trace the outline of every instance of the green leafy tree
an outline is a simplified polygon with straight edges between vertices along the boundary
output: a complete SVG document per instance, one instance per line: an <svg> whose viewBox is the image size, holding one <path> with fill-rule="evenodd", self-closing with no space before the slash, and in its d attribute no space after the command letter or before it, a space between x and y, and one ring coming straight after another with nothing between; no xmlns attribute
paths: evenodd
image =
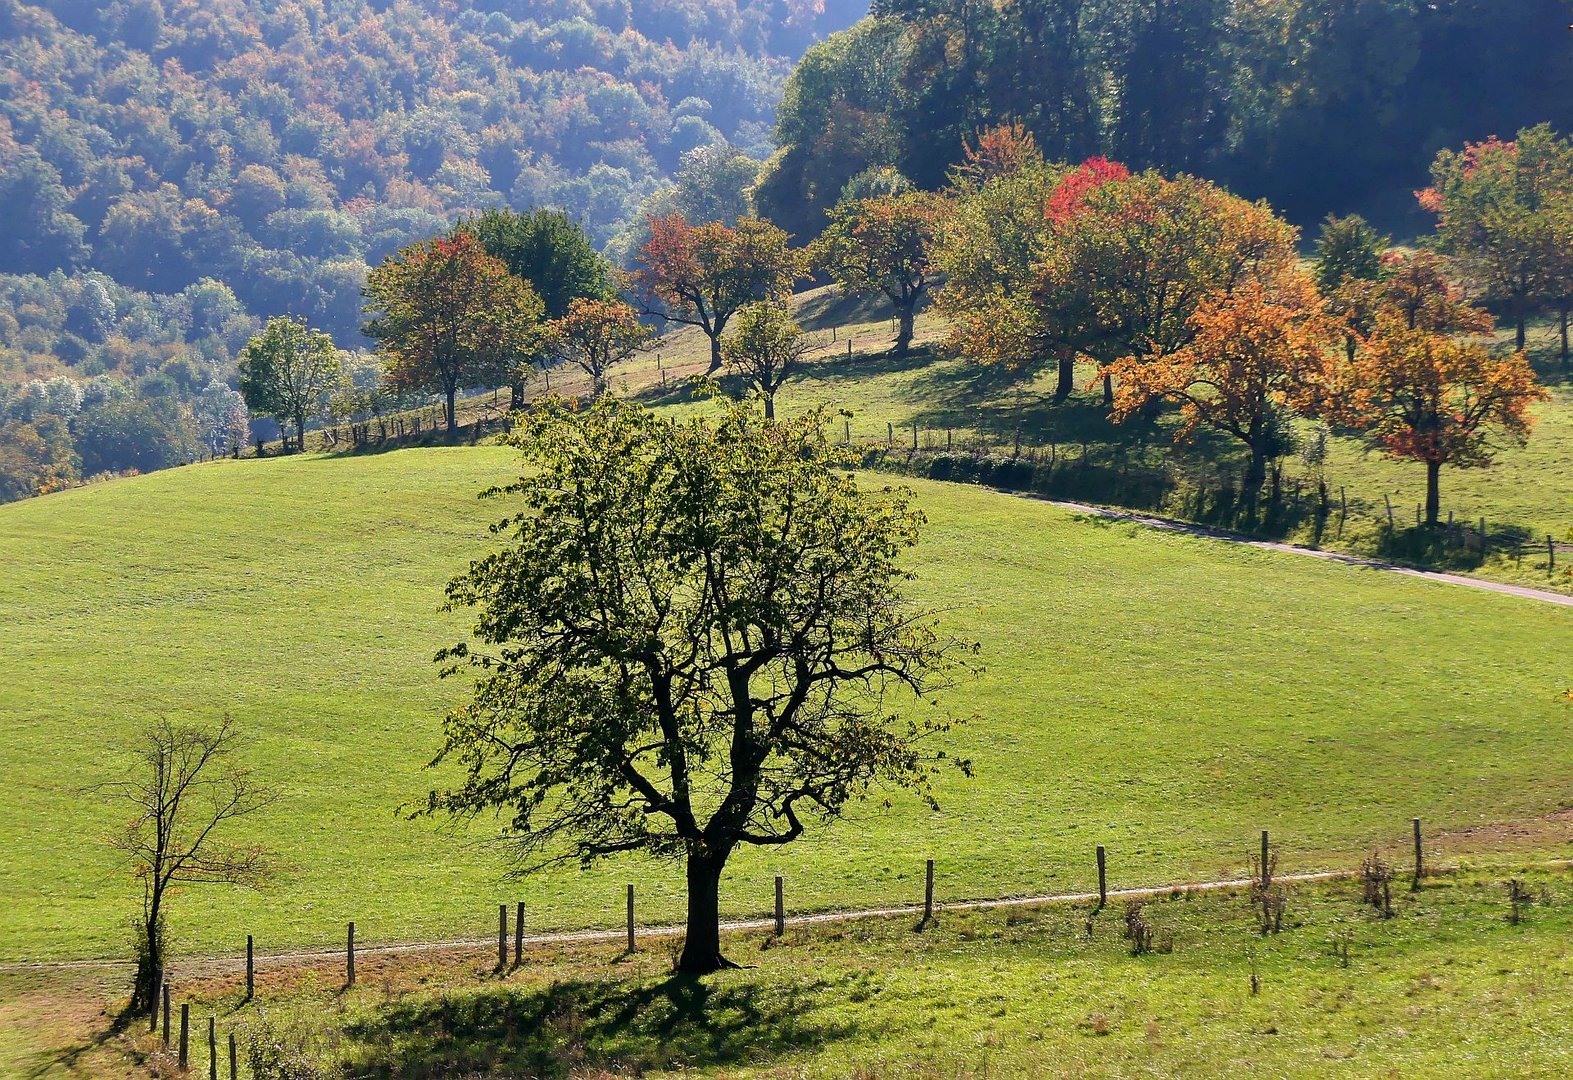
<svg viewBox="0 0 1573 1080"><path fill-rule="evenodd" d="M544 310L542 300L529 284L510 273L503 261L488 254L477 235L460 230L450 236L417 243L400 250L370 273L364 291L367 309L372 316L363 331L376 342L393 381L405 388L430 390L444 396L447 430L456 432L456 399L459 388L513 383L529 365L539 346Z"/></svg>
<svg viewBox="0 0 1573 1080"><path fill-rule="evenodd" d="M239 390L252 414L272 416L284 431L287 425L294 425L296 450L304 449L304 433L307 421L316 416L322 396L334 386L340 371L340 354L327 334L311 329L304 320L283 316L270 319L261 332L250 340L241 352Z"/></svg>
<svg viewBox="0 0 1573 1080"><path fill-rule="evenodd" d="M1382 257L1390 245L1390 240L1378 232L1360 215L1341 217L1329 215L1323 223L1317 241L1314 269L1316 283L1324 296L1331 297L1348 281L1376 281L1383 276Z"/></svg>
<svg viewBox="0 0 1573 1080"><path fill-rule="evenodd" d="M882 295L891 302L900 322L894 353L905 356L912 342L917 305L933 280L932 254L937 226L944 209L943 198L930 193L911 192L839 204L830 211L830 225L811 249L810 258L852 293Z"/></svg>
<svg viewBox="0 0 1573 1080"><path fill-rule="evenodd" d="M774 419L775 395L787 381L795 375L811 343L783 304L760 301L741 308L723 341L723 357L728 368L742 377L763 398L765 419Z"/></svg>
<svg viewBox="0 0 1573 1080"><path fill-rule="evenodd" d="M449 608L479 608L473 637L441 653L445 675L474 675L473 697L448 715L440 761L459 765L465 779L455 788L432 792L420 814L503 814L507 832L531 865L576 858L585 864L632 851L681 861L686 867L689 921L678 970L700 975L728 965L719 948L719 882L737 847L786 845L878 786L908 787L931 803L930 777L945 754L930 743L949 726L925 700L954 680L965 650L903 596L901 554L917 542L921 517L904 491L858 486L825 436L823 412L771 423L741 404L716 417L668 418L607 396L582 413L551 405L527 416L513 440L530 454L528 471L502 493L518 508L500 527L513 541L477 562L449 586Z"/></svg>
<svg viewBox="0 0 1573 1080"><path fill-rule="evenodd" d="M523 213L506 210L488 210L459 227L475 233L488 254L501 260L513 275L527 282L541 299L546 319L560 319L567 314L571 303L577 299L595 300L612 299L616 291L611 266L596 248L582 227L569 215L558 210L538 209ZM512 408L523 407L524 380L515 378L512 388Z"/></svg>

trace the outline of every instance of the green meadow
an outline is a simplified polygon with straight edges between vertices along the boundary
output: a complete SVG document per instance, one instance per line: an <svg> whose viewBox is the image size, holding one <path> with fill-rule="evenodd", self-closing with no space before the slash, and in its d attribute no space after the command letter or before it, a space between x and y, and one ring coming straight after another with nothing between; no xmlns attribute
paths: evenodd
<svg viewBox="0 0 1573 1080"><path fill-rule="evenodd" d="M937 814L899 796L784 850L740 856L723 886L725 915L766 912L772 875L786 875L790 910L825 910L918 899L925 857L936 858L942 900L1088 889L1096 844L1108 846L1112 885L1131 886L1241 874L1260 829L1271 829L1286 871L1350 867L1376 845L1405 860L1410 818L1423 817L1438 860L1510 842L1550 847L1555 837L1533 824L1567 805L1573 784L1565 658L1573 641L1569 612L1549 605L1081 518L1043 503L972 487L914 481L930 523L914 559L914 597L941 610L954 633L981 641L985 673L947 696L947 710L970 720L954 733L954 750L976 762L976 778L946 777ZM515 451L485 446L213 463L84 488L0 508L0 705L6 749L0 767L8 805L0 834L0 962L125 955L139 890L104 839L124 815L89 789L120 774L128 741L151 715L234 716L248 737L247 758L281 798L236 835L272 848L289 869L266 892L194 888L176 897L170 926L181 955L235 954L252 932L262 952L337 942L352 918L364 943L487 936L500 901L525 900L534 929L618 924L625 881L637 882L642 922L678 918L683 884L674 867L641 861L508 880L506 855L488 844L489 821L465 830L405 819L399 808L443 779L423 768L438 744L440 714L464 689L438 680L431 655L463 630L463 617L438 614L445 581L493 543L486 526L505 509L475 495L519 467Z"/></svg>

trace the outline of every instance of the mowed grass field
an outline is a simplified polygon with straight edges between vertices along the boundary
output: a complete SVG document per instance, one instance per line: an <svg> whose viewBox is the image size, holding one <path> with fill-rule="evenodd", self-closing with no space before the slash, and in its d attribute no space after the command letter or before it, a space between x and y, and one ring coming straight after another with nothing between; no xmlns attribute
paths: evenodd
<svg viewBox="0 0 1573 1080"><path fill-rule="evenodd" d="M1411 817L1423 817L1440 860L1520 841L1545 850L1565 845L1573 778L1565 659L1573 642L1573 613L1549 605L1088 520L1037 502L970 487L915 483L931 523L915 558L914 596L942 609L955 632L982 641L986 674L949 696L950 711L977 717L955 734L954 749L976 761L976 779L947 778L937 814L899 797L788 849L739 857L723 886L728 916L768 911L773 874L784 873L793 911L912 901L921 895L924 858L936 857L942 900L1090 888L1095 844L1107 845L1115 887L1240 874L1260 828L1272 829L1285 871L1351 866L1375 845L1403 856ZM639 861L505 882L506 862L470 833L402 819L398 808L442 778L422 770L438 743L440 714L463 687L437 681L431 655L463 629L463 618L436 614L445 581L493 543L485 528L505 507L474 496L519 467L515 451L486 447L211 463L0 506L0 778L8 807L0 823L0 962L125 954L139 891L104 840L125 814L87 789L121 774L120 746L152 715L234 716L251 741L247 756L282 798L237 837L271 846L293 869L267 893L195 888L176 898L170 926L182 954L236 954L252 932L262 952L338 942L351 918L363 943L488 935L500 901L525 900L534 929L619 923L625 881L637 882L641 921L672 921L681 913L681 879L672 867Z"/></svg>

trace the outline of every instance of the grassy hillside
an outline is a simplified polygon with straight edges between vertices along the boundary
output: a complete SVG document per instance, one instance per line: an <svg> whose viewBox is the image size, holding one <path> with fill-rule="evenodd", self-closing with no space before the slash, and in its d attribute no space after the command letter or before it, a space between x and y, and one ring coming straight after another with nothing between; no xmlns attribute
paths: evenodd
<svg viewBox="0 0 1573 1080"><path fill-rule="evenodd" d="M1290 869L1347 864L1374 844L1401 846L1411 816L1422 816L1447 854L1505 842L1501 824L1524 823L1529 842L1564 840L1565 822L1534 822L1566 805L1573 775L1566 753L1565 657L1573 637L1565 609L1086 520L1035 502L970 487L916 484L932 523L917 558L919 596L945 609L956 631L983 641L987 674L950 699L955 712L978 715L956 738L978 765L977 780L946 782L938 815L901 800L788 850L738 859L723 889L728 915L765 911L771 874L785 872L794 911L914 898L926 855L939 859L941 897L1017 894L1088 886L1094 844L1109 846L1113 882L1132 886L1240 870L1257 828L1272 828ZM512 452L484 447L214 463L64 493L0 508L0 707L6 743L0 774L10 805L0 842L0 961L112 954L124 949L137 893L102 842L118 813L84 789L117 773L116 747L150 714L233 715L253 738L251 757L284 797L250 829L295 867L269 894L203 889L180 896L171 927L185 952L235 951L251 931L262 949L335 941L350 918L367 942L489 933L499 900L526 899L537 927L616 923L625 879L639 882L642 920L677 916L682 883L671 868L640 863L504 884L501 860L466 836L399 819L397 808L434 781L420 769L436 746L438 714L461 688L437 683L430 657L460 626L435 612L444 582L488 543L484 525L500 512L473 495L514 467Z"/></svg>
<svg viewBox="0 0 1573 1080"><path fill-rule="evenodd" d="M1215 499L1221 484L1237 482L1245 461L1236 444L1202 432L1194 442L1175 447L1171 412L1149 427L1111 424L1096 389L1083 389L1063 404L1053 401L1053 374L1019 383L968 361L919 350L901 360L887 354L894 335L882 304L846 299L835 289L820 289L799 298L798 318L822 342L803 374L777 397L784 412L826 403L853 414L842 423L855 441L881 446L893 435L898 460L906 458L917 425L920 450L1011 453L1016 449L1041 462L1053 457L1064 471L1059 489L1065 497L1193 517L1198 483ZM1332 493L1333 513L1320 530L1312 514L1287 514L1258 531L1299 543L1431 564L1542 588L1573 589L1573 553L1561 551L1554 573L1545 556L1545 538L1573 541L1573 387L1556 356L1554 328L1542 325L1531 339L1531 357L1552 399L1534 409L1536 421L1527 446L1500 445L1492 467L1466 470L1446 468L1442 477L1443 514L1474 525L1484 516L1495 547L1483 562L1469 549L1427 553L1415 547L1414 512L1425 496L1424 466L1390 459L1356 437L1334 434L1322 472ZM686 402L686 387L673 377L662 393L653 356L629 364L621 373L625 389L657 404ZM668 336L659 352L669 373L702 371L706 349L703 337L688 329ZM1318 470L1294 454L1284 461L1284 499L1290 503L1297 480L1308 494L1316 488ZM925 314L918 319L918 342L936 344L944 329L937 317ZM1393 504L1397 533L1386 535L1387 499ZM1167 484L1161 501L1151 497L1160 476ZM1226 517L1202 515L1213 524L1242 525ZM1339 490L1347 497L1348 516L1340 521ZM1078 376L1083 387L1095 377L1090 366ZM1078 471L1084 459L1092 467L1085 477Z"/></svg>

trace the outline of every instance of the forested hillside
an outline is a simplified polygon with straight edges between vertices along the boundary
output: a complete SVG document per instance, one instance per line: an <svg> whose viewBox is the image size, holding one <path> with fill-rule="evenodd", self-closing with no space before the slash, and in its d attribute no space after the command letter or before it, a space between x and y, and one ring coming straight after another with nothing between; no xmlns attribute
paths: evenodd
<svg viewBox="0 0 1573 1080"><path fill-rule="evenodd" d="M760 185L759 210L800 236L816 234L849 178L872 166L893 165L920 187L939 187L970 132L1010 119L1023 122L1050 159L1076 161L1103 154L1132 166L1205 174L1303 221L1358 209L1387 217L1424 179L1436 150L1546 121L1565 131L1573 120L1573 6L1564 0L1144 0L1030 0L1002 5L961 0L874 0L873 15L851 32L814 47L788 84L779 119L779 149Z"/></svg>
<svg viewBox="0 0 1573 1080"><path fill-rule="evenodd" d="M140 377L182 353L198 364L231 354L258 316L290 311L350 341L360 320L359 286L368 266L403 244L430 236L465 211L496 205L561 207L585 222L598 242L610 241L677 169L685 152L722 142L753 158L767 155L782 81L809 43L867 11L850 0L397 0L117 0L0 1L0 274L61 276L0 280L0 350L10 379L72 368L81 376L112 369Z"/></svg>

